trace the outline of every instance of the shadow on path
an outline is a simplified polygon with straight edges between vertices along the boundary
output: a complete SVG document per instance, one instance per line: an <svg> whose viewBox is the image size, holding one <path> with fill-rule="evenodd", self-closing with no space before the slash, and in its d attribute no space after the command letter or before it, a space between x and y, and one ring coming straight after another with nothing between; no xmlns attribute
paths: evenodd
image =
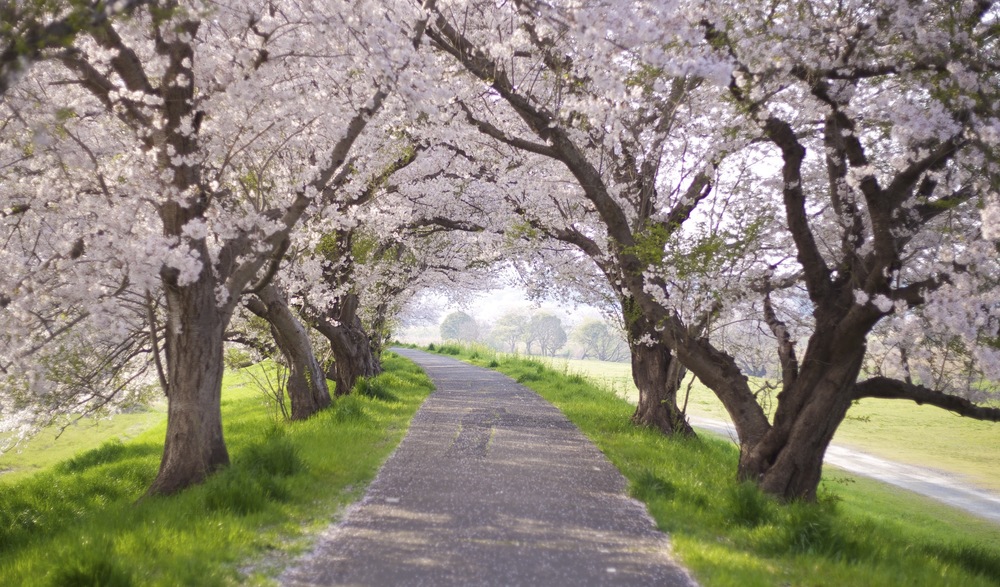
<svg viewBox="0 0 1000 587"><path fill-rule="evenodd" d="M438 387L415 416L408 433L358 504L349 509L342 522L326 530L315 548L279 578L284 585L644 585L679 586L695 585L691 577L671 559L668 538L657 530L642 504L625 496L626 481L606 458L552 405L504 375L445 357L401 348L395 351L421 365Z"/></svg>

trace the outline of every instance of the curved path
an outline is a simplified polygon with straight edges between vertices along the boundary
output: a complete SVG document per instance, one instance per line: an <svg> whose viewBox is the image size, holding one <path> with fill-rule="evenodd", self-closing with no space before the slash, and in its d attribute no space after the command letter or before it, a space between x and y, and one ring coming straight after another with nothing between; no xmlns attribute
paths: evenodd
<svg viewBox="0 0 1000 587"><path fill-rule="evenodd" d="M445 357L411 350L396 350L422 366L438 387L413 418L410 430L359 503L348 510L342 522L326 530L314 550L301 559L279 579L285 586L321 585L639 585L684 586L696 584L671 558L668 537L657 531L642 504L625 496L626 482L610 462L552 405L506 376Z"/></svg>

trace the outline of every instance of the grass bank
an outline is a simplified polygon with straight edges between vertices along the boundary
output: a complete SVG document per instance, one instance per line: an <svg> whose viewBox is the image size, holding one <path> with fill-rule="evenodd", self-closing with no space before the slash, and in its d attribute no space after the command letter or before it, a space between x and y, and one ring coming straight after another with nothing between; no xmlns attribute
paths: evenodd
<svg viewBox="0 0 1000 587"><path fill-rule="evenodd" d="M114 441L80 454L49 469L2 487L0 494L0 585L87 586L263 585L310 543L310 537L333 520L342 506L356 500L403 435L413 414L432 389L429 379L411 362L387 353L384 374L359 387L361 393L338 399L334 406L306 422L276 422L262 394L254 388L247 373L228 373L223 386L223 422L233 465L201 485L174 496L138 500L157 473L165 429L163 423L126 442Z"/></svg>
<svg viewBox="0 0 1000 587"><path fill-rule="evenodd" d="M874 399L868 398L854 404L834 438L833 443L869 453L886 459L961 475L969 483L989 490L1000 491L1000 424L964 418L932 406L921 406L909 401ZM637 401L638 393L632 381L629 364L588 360L546 359L539 360L560 372L583 375L599 385L615 391L633 403ZM718 398L706 387L695 380L691 386L688 408L690 414L726 421L730 420Z"/></svg>
<svg viewBox="0 0 1000 587"><path fill-rule="evenodd" d="M628 422L634 406L579 374L557 372L538 361L497 355L487 350L467 350L447 345L435 349L479 365L499 370L531 388L562 410L608 457L629 480L631 494L645 503L660 528L672 536L674 547L683 564L706 586L828 586L851 585L882 586L990 586L1000 584L1000 528L915 495L897 491L875 482L838 473L823 480L819 503L780 505L759 492L754 486L735 482L737 450L731 443L708 437L694 439L668 438L650 430L636 428Z"/></svg>

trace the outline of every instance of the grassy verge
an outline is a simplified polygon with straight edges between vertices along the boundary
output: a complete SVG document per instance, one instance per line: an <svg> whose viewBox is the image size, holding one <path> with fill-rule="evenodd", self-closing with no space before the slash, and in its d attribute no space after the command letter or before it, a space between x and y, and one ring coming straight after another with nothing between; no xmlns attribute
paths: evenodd
<svg viewBox="0 0 1000 587"><path fill-rule="evenodd" d="M911 402L897 400L865 399L855 404L835 435L834 443L863 451L891 460L940 470L961 475L966 481L986 489L1000 492L1000 424L964 418L932 406L921 406ZM581 374L601 386L613 390L634 403L638 393L631 379L630 364L588 360L543 359L542 363L549 364L557 371ZM729 421L728 415L715 395L698 381L691 384L688 412L694 415Z"/></svg>
<svg viewBox="0 0 1000 587"><path fill-rule="evenodd" d="M446 344L436 350L503 372L531 388L562 410L609 458L629 480L632 496L644 501L660 528L670 534L681 561L707 586L753 586L757 585L984 586L1000 584L1000 528L912 494L901 494L882 484L836 472L823 480L820 503L779 505L751 485L736 483L734 476L738 454L730 443L712 438L674 439L628 424L633 405L579 375L555 372L538 361L500 356L486 350L461 350Z"/></svg>
<svg viewBox="0 0 1000 587"><path fill-rule="evenodd" d="M357 499L403 435L411 417L433 387L427 377L409 361L388 353L385 360L386 372L309 421L292 423L274 421L262 395L251 386L246 373L229 374L224 382L223 409L226 439L234 465L199 486L170 497L144 499L136 503L156 474L165 430L161 424L128 442L112 441L23 480L4 485L0 498L0 585L104 586L268 584L291 557L307 548L312 534L331 522L341 507Z"/></svg>

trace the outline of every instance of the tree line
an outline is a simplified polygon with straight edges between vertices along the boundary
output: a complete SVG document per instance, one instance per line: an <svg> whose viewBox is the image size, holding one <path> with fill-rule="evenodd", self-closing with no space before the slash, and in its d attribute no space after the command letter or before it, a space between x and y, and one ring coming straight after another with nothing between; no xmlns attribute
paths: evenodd
<svg viewBox="0 0 1000 587"><path fill-rule="evenodd" d="M616 362L626 360L629 355L623 332L614 325L594 318L585 319L568 332L562 320L557 316L541 310L530 315L517 311L509 311L499 317L491 324L478 320L464 311L459 310L450 313L443 318L439 328L441 340L485 344L503 352L534 354L551 357L560 354L570 357Z"/></svg>

